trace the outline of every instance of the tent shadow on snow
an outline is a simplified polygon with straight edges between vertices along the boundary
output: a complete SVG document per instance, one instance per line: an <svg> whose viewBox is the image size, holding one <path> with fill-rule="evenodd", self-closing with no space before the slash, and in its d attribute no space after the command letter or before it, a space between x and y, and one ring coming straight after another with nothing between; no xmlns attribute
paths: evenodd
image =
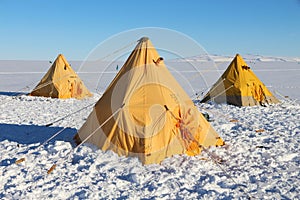
<svg viewBox="0 0 300 200"><path fill-rule="evenodd" d="M34 125L24 125L10 124L6 124L0 123L0 142L5 140L14 141L20 144L29 144L38 143L42 144L43 143L48 139L59 131L63 129L63 127L50 127ZM73 135L78 131L74 128L66 128L65 130L50 141L48 142L59 141L57 140L69 142L74 146L76 145L73 141Z"/></svg>
<svg viewBox="0 0 300 200"><path fill-rule="evenodd" d="M12 92L0 91L0 95L9 96L15 96L26 95L29 93L21 92Z"/></svg>

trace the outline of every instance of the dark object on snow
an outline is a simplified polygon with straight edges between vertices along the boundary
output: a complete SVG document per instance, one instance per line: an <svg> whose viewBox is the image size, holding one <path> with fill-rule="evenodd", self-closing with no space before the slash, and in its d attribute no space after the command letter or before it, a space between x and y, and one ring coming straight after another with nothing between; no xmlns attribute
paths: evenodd
<svg viewBox="0 0 300 200"><path fill-rule="evenodd" d="M211 119L210 118L210 117L208 113L202 113L202 114L207 121L210 122L215 121Z"/></svg>

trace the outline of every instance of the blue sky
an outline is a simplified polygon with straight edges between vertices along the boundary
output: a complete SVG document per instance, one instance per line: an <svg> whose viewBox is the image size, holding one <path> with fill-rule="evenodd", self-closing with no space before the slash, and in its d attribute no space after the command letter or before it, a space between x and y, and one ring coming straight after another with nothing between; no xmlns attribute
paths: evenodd
<svg viewBox="0 0 300 200"><path fill-rule="evenodd" d="M0 0L0 59L42 59L53 59L59 53L64 53L69 60L80 60L85 58L94 47L111 36L130 29L146 27L159 27L171 29L184 33L195 40L205 48L211 54L233 55L236 53L281 56L300 57L300 0L192 0L182 1L170 0L160 1L156 0L146 1L129 0L125 1L71 0L53 0L49 1L31 0Z"/></svg>

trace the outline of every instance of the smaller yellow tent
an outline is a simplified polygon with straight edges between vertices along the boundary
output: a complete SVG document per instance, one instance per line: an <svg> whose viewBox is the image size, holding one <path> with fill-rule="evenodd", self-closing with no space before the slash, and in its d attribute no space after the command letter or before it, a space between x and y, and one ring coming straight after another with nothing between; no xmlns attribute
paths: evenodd
<svg viewBox="0 0 300 200"><path fill-rule="evenodd" d="M86 87L82 81L68 63L63 55L60 53L51 67L38 84L29 95L34 96L40 96L56 98L64 98L62 99L71 98L75 98L80 99L92 96L92 95Z"/></svg>
<svg viewBox="0 0 300 200"><path fill-rule="evenodd" d="M203 98L202 103L207 102L210 100L219 103L226 103L238 106L248 106L261 105L273 103L280 103L277 99L258 78L239 54L237 54L227 69L210 90Z"/></svg>

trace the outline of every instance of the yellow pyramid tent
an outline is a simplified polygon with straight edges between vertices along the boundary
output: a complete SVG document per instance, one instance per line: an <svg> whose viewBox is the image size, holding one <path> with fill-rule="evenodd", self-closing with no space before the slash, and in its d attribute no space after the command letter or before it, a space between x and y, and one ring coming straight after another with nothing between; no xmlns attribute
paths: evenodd
<svg viewBox="0 0 300 200"><path fill-rule="evenodd" d="M273 103L279 103L279 102L268 89L258 78L239 54L237 54L227 69L223 74L204 97L201 101L202 103L207 102L211 100L217 103L226 103L238 106L246 106L263 105Z"/></svg>
<svg viewBox="0 0 300 200"><path fill-rule="evenodd" d="M68 63L63 55L60 53L51 67L38 84L29 95L34 96L40 96L58 98L75 98L80 99L92 96L92 95L86 87L82 81Z"/></svg>
<svg viewBox="0 0 300 200"><path fill-rule="evenodd" d="M167 69L158 53L148 38L144 37L139 40L137 45L119 72L106 90L102 97L97 102L88 118L75 136L77 143L86 141L95 145L104 150L111 150L121 155L138 157L142 163L146 164L155 163L159 163L164 159L175 154L180 154L195 155L199 154L204 147L223 145L223 141L198 110L185 92Z"/></svg>

